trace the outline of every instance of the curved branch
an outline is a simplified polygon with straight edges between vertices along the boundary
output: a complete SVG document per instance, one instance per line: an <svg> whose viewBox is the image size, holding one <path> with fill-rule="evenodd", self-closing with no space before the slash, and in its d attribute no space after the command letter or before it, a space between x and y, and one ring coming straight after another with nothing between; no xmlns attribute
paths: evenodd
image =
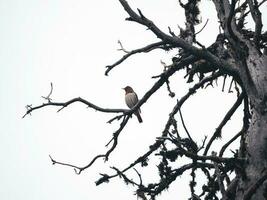
<svg viewBox="0 0 267 200"><path fill-rule="evenodd" d="M227 23L227 27L230 37L233 39L230 41L234 41L234 42L238 41L238 39L234 33L232 27L232 21L235 14L235 10L236 0L232 0L230 8L229 14L227 18L226 25Z"/></svg>
<svg viewBox="0 0 267 200"><path fill-rule="evenodd" d="M187 135L191 141L194 141L191 136L185 124L181 110L180 108L179 111L179 112L181 120L183 126L185 131L186 131Z"/></svg>
<svg viewBox="0 0 267 200"><path fill-rule="evenodd" d="M209 20L208 18L205 23L201 29L193 35L197 36L196 35L203 31L207 24Z"/></svg>
<svg viewBox="0 0 267 200"><path fill-rule="evenodd" d="M239 137L244 133L244 129L243 129L237 133L234 137L230 139L227 143L223 145L219 153L219 157L223 157L222 156L227 147L232 143Z"/></svg>
<svg viewBox="0 0 267 200"><path fill-rule="evenodd" d="M161 41L159 42L153 43L142 48L141 48L134 50L131 51L126 54L119 60L113 64L111 65L106 66L107 70L105 71L105 75L109 75L107 74L116 66L120 64L129 57L137 53L144 53L149 52L153 50L159 48L163 48L160 46L165 44L165 43Z"/></svg>
<svg viewBox="0 0 267 200"><path fill-rule="evenodd" d="M109 156L113 151L116 147L118 142L118 137L121 132L127 123L130 117L131 116L126 116L123 120L121 124L120 125L119 129L115 132L114 132L112 140L113 142L112 147L104 154L100 154L94 157L87 165L83 167L79 167L75 165L61 162L59 162L55 160L49 155L50 158L52 162L52 164L57 164L74 168L76 174L79 174L84 170L88 168L94 164L94 162L100 158L105 158L105 161L107 161L109 157Z"/></svg>
<svg viewBox="0 0 267 200"><path fill-rule="evenodd" d="M244 98L244 93L242 92L235 103L234 104L231 108L227 113L219 125L216 129L216 130L211 138L208 143L203 154L203 155L207 155L207 153L214 140L220 136L221 135L221 131L222 129L225 125L230 119L237 109L241 104Z"/></svg>
<svg viewBox="0 0 267 200"><path fill-rule="evenodd" d="M50 158L53 165L57 164L70 167L74 168L74 170L76 174L80 174L81 172L87 168L89 168L98 158L105 157L105 156L103 153L102 155L98 155L93 158L89 164L83 167L79 167L75 165L67 163L60 162L55 160L50 156L52 155L49 155Z"/></svg>
<svg viewBox="0 0 267 200"><path fill-rule="evenodd" d="M50 96L52 95L53 89L53 84L51 81L50 86L50 91L48 95L46 96L42 96L42 98L43 98L49 102L51 102L51 100L52 100Z"/></svg>

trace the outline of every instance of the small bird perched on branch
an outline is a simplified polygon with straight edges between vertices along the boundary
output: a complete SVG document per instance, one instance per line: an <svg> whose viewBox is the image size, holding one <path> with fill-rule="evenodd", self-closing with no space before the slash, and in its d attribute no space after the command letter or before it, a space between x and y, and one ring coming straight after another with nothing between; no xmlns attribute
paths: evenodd
<svg viewBox="0 0 267 200"><path fill-rule="evenodd" d="M134 107L137 103L138 101L138 97L136 93L134 91L130 86L125 86L127 87L123 88L125 91L125 100L126 104L130 109ZM141 112L141 110L139 109L133 113L137 116L139 123L142 123L143 122L140 114Z"/></svg>

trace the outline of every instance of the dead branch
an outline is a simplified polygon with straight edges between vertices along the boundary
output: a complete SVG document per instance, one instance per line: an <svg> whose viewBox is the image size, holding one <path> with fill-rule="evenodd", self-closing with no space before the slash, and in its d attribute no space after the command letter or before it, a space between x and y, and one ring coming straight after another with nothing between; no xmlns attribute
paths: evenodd
<svg viewBox="0 0 267 200"><path fill-rule="evenodd" d="M107 74L115 67L120 64L128 58L133 55L139 53L146 53L151 51L155 49L161 48L165 48L163 46L165 43L161 41L159 42L153 43L144 47L130 51L123 51L127 53L128 54L126 54L119 60L113 64L111 65L106 66L107 70L106 68L105 75L109 75Z"/></svg>
<svg viewBox="0 0 267 200"><path fill-rule="evenodd" d="M53 90L53 86L52 81L50 84L51 88L49 93L46 97L44 96L41 97L43 98L49 102L51 102L51 100L52 100L50 96L52 95Z"/></svg>
<svg viewBox="0 0 267 200"><path fill-rule="evenodd" d="M118 44L120 45L120 49L118 49L118 51L122 51L128 54L129 53L131 52L127 50L123 47L123 46L120 40L118 40Z"/></svg>
<svg viewBox="0 0 267 200"><path fill-rule="evenodd" d="M114 132L113 137L111 141L113 141L113 143L110 149L104 154L100 154L94 157L87 165L83 167L79 167L75 165L62 162L59 162L55 160L49 155L49 156L51 160L52 164L57 164L74 168L75 173L78 174L79 174L84 170L90 167L94 164L94 162L100 158L105 158L105 161L107 161L109 157L109 156L113 151L116 147L118 142L118 137L121 132L127 123L130 117L128 116L124 118L124 119L120 125L119 129L118 130Z"/></svg>
<svg viewBox="0 0 267 200"><path fill-rule="evenodd" d="M135 12L131 8L126 0L119 0L121 4L129 15L130 16L127 20L136 22L147 27L150 30L159 38L166 43L171 45L174 47L178 47L182 48L191 54L197 57L205 59L220 69L230 74L234 74L237 73L237 69L229 63L226 62L204 49L199 49L189 44L184 40L176 36L171 36L166 34L159 29L153 22L142 15L140 15L140 9L139 11L139 15Z"/></svg>
<svg viewBox="0 0 267 200"><path fill-rule="evenodd" d="M185 124L182 114L181 109L179 109L179 113L183 127L186 132L188 137L189 137L191 141L194 141L191 136Z"/></svg>
<svg viewBox="0 0 267 200"><path fill-rule="evenodd" d="M88 106L89 107L101 112L110 113L128 113L126 112L130 110L122 109L115 109L103 108L96 105L80 97L77 97L65 102L52 102L44 103L41 105L33 107L28 107L28 108L23 118L27 115L31 113L35 110L37 110L48 106L52 106L61 107L57 112L58 112L65 108L73 103L78 102L80 102Z"/></svg>
<svg viewBox="0 0 267 200"><path fill-rule="evenodd" d="M205 23L201 29L193 35L195 35L195 36L203 31L207 24L209 20L208 18Z"/></svg>
<svg viewBox="0 0 267 200"><path fill-rule="evenodd" d="M223 145L220 151L219 156L219 157L223 157L222 156L224 152L230 144L231 144L239 137L244 133L244 129L243 129L240 131L232 138L225 144Z"/></svg>
<svg viewBox="0 0 267 200"><path fill-rule="evenodd" d="M257 47L259 47L259 39L260 41L259 37L261 34L262 29L263 25L262 22L262 18L261 13L259 9L258 2L256 1L248 0L248 3L252 17L254 21L255 25L254 42Z"/></svg>
<svg viewBox="0 0 267 200"><path fill-rule="evenodd" d="M241 94L238 98L234 105L231 108L226 114L225 116L219 125L216 129L216 130L209 141L207 145L203 154L203 155L207 155L207 153L211 145L215 139L221 136L221 131L224 126L230 119L237 109L241 104L244 98L244 93L241 93Z"/></svg>
<svg viewBox="0 0 267 200"><path fill-rule="evenodd" d="M226 22L229 35L229 37L233 38L232 39L231 42L239 41L238 40L238 38L235 34L232 28L232 22L235 14L235 10L236 0L231 0L230 10L228 15L227 20Z"/></svg>

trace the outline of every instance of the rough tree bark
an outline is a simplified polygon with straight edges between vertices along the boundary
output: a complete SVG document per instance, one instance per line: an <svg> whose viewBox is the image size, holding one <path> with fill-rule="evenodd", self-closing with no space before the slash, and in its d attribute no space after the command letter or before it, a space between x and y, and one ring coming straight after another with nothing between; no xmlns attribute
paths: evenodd
<svg viewBox="0 0 267 200"><path fill-rule="evenodd" d="M169 79L174 73L186 69L187 73L187 82L193 82L195 77L199 74L199 80L173 107L162 133L143 155L139 156L136 160L123 170L113 167L115 174L111 175L105 174L96 182L97 185L107 182L113 178L120 177L137 188L135 193L141 198L146 200L148 195L153 199L163 191L167 189L175 179L186 171L191 170L192 180L189 185L191 192L190 199L221 199L228 200L232 199L241 200L260 200L267 199L267 52L267 32L262 31L263 27L260 6L266 1L246 0L242 1L234 0L213 0L219 21L220 33L218 33L216 41L210 46L206 47L198 42L194 26L200 23L200 11L198 5L202 0L179 1L180 6L185 9L186 23L185 29L180 28L180 34L175 34L169 27L169 33L165 33L160 29L138 9L136 13L125 0L118 0L129 16L126 20L138 23L146 27L156 35L159 41L136 50L126 51L120 42L121 48L126 54L114 64L107 66L106 75L113 69L129 57L137 53L147 53L155 49L162 49L166 51L175 51L179 54L172 58L173 63L168 66L164 63L164 71L159 75L152 78L159 78L152 87L131 110L102 108L82 98L75 98L65 102L52 102L50 98L53 89L45 99L49 102L36 106L29 106L25 116L35 110L50 106L59 106L60 110L77 101L101 112L121 113L109 120L109 124L117 120L121 121L119 128L113 133L113 137L107 145L112 145L106 153L95 156L89 164L82 167L57 161L50 157L53 164L65 165L74 168L77 174L90 167L99 157L107 160L117 145L119 136L130 119L131 115L145 103L165 83L171 97L174 97L169 84ZM203 144L199 146L191 137L184 123L181 110L182 105L198 90L213 84L213 81L221 77L231 77L236 89L238 97L232 107L226 114L214 133L209 136L208 144L205 137ZM219 154L208 151L216 138L222 137L222 130L239 106L244 106L243 119L243 126L238 134L233 134L233 138L221 147ZM158 167L160 182L145 185L142 182L142 174L133 167L140 163L142 167L149 165L148 160L155 152L162 160ZM207 178L207 183L203 184L201 194L196 194L195 190L196 182L196 169L201 169ZM224 152L232 142L240 137L240 147L238 152L231 158L223 157ZM168 163L177 161L181 157L188 157L189 163L173 169ZM179 135L176 117L179 113L183 126L188 136L183 138ZM128 177L126 172L132 169L135 170L140 178L139 183ZM254 30L246 29L246 19L251 14L254 25ZM235 170L235 177L231 180L228 175ZM174 144L175 148L167 148L166 143Z"/></svg>
<svg viewBox="0 0 267 200"><path fill-rule="evenodd" d="M238 181L235 199L266 199L267 185L267 181L261 180L262 176L266 176L267 158L267 117L266 113L267 103L267 57L262 52L260 47L259 38L261 35L261 30L262 26L261 17L257 1L245 1L244 4L248 4L255 24L255 31L253 34L253 40L247 39L243 33L242 35L242 29L238 29L234 18L235 6L236 2L233 0L231 5L228 1L214 1L221 24L223 30L229 42L229 49L235 61L235 67L237 70L237 75L240 80L240 84L245 92L250 102L251 114L251 119L249 127L243 142L241 155L247 159L243 166L245 171L238 176Z"/></svg>

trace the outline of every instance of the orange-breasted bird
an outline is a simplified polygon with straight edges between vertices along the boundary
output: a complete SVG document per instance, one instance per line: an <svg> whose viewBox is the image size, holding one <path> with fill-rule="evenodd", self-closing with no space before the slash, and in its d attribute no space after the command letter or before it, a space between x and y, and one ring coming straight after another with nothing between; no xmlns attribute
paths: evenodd
<svg viewBox="0 0 267 200"><path fill-rule="evenodd" d="M125 86L127 87L123 88L125 91L125 100L126 104L129 108L133 108L137 103L138 101L138 97L136 93L134 91L130 86ZM137 117L140 124L141 123L143 122L140 114L141 112L141 110L139 109L134 113Z"/></svg>

